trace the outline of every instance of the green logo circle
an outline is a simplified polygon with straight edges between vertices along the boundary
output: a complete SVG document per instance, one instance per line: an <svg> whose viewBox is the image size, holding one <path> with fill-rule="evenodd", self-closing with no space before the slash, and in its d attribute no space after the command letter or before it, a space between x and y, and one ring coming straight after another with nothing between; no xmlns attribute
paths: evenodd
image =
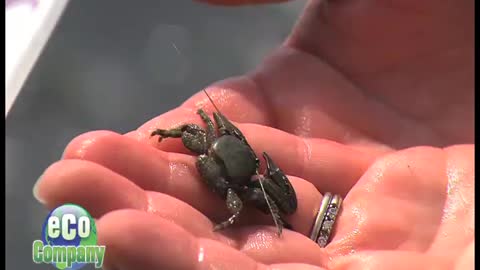
<svg viewBox="0 0 480 270"><path fill-rule="evenodd" d="M90 263L95 263L97 267L102 267L105 247L97 245L97 234L95 221L86 209L78 205L72 204L64 204L51 211L44 222L42 232L42 240L35 241L33 245L33 258L35 263L50 263L59 269L67 269L76 270L81 268Z"/></svg>

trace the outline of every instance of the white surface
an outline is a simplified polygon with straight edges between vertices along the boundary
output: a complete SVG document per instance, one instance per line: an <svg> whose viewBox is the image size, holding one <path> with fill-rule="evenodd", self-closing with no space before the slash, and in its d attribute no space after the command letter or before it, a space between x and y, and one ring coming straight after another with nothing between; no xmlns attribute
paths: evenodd
<svg viewBox="0 0 480 270"><path fill-rule="evenodd" d="M6 7L6 23L5 35L6 62L5 67L6 77L5 108L6 117L34 64L51 34L56 24L69 0L39 0L33 4L28 1L19 1L19 3L11 4Z"/></svg>

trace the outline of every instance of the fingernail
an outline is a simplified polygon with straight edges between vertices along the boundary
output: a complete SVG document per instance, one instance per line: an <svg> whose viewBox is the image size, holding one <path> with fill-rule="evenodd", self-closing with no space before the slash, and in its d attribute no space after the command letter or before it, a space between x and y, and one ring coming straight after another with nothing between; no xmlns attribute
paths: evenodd
<svg viewBox="0 0 480 270"><path fill-rule="evenodd" d="M68 143L67 146L65 146L63 151L62 152L60 159L61 160L63 160L65 156L67 149Z"/></svg>
<svg viewBox="0 0 480 270"><path fill-rule="evenodd" d="M41 182L43 175L43 173L38 179L34 185L33 188L33 195L35 199L39 202L43 204L45 203L45 200L40 196L39 191L39 183Z"/></svg>

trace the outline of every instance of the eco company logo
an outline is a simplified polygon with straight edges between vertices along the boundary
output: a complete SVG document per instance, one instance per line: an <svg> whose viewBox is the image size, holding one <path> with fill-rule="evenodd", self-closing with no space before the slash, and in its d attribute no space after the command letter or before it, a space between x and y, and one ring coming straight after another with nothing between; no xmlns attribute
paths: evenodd
<svg viewBox="0 0 480 270"><path fill-rule="evenodd" d="M53 210L47 217L43 225L42 234L42 240L37 240L33 242L33 261L38 264L44 263L47 264L52 264L58 269L65 269L74 270L79 269L88 264L95 264L95 268L101 268L103 264L106 247L97 245L97 234L95 221L87 211L80 206L73 204L65 204Z"/></svg>

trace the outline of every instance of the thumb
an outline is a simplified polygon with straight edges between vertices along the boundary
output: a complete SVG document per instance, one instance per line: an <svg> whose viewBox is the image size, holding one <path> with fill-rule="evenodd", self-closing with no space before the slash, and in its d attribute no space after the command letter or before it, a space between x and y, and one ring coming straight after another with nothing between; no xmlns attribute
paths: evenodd
<svg viewBox="0 0 480 270"><path fill-rule="evenodd" d="M197 0L195 1L202 2L214 5L233 6L249 5L262 4L280 3L290 1L288 0Z"/></svg>

